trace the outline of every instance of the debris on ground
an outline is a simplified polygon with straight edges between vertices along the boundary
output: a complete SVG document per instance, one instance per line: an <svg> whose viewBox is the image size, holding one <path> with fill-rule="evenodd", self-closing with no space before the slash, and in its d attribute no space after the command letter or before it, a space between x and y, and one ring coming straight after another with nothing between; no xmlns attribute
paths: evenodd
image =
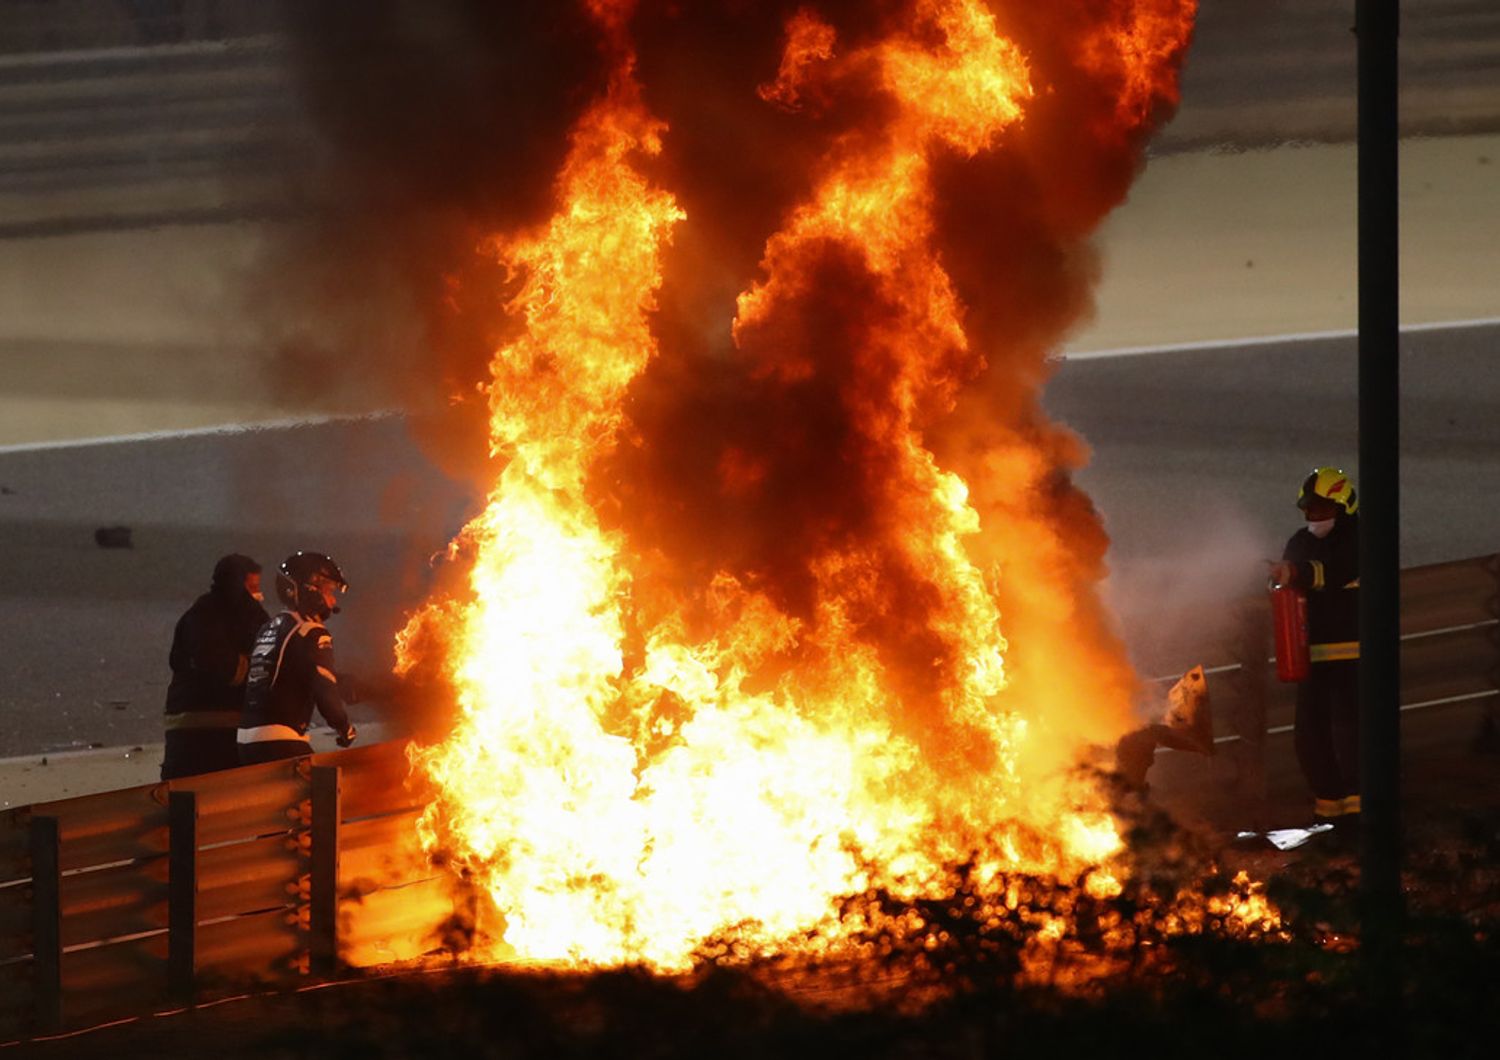
<svg viewBox="0 0 1500 1060"><path fill-rule="evenodd" d="M1238 831L1234 839L1239 842L1248 842L1263 838L1279 850L1289 850L1303 845L1315 835L1332 831L1335 826L1330 823L1319 823L1306 828L1289 828L1269 830L1263 833L1254 831Z"/></svg>
<svg viewBox="0 0 1500 1060"><path fill-rule="evenodd" d="M132 548L131 528L124 526L109 526L96 529L94 536L96 544L102 548Z"/></svg>

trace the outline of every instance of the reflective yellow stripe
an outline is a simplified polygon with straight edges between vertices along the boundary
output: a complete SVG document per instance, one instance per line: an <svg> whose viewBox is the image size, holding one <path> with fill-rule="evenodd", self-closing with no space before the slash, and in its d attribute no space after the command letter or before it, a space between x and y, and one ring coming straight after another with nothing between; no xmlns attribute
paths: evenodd
<svg viewBox="0 0 1500 1060"><path fill-rule="evenodd" d="M1344 815L1343 803L1342 799L1329 799L1315 798L1314 815L1321 817L1335 817Z"/></svg>
<svg viewBox="0 0 1500 1060"><path fill-rule="evenodd" d="M1314 812L1316 816L1325 818L1342 816L1361 813L1361 800L1359 795L1355 794L1339 799L1331 799L1315 798L1314 805Z"/></svg>
<svg viewBox="0 0 1500 1060"><path fill-rule="evenodd" d="M1323 590L1325 583L1324 565L1318 561L1309 561L1313 576L1312 590Z"/></svg>
<svg viewBox="0 0 1500 1060"><path fill-rule="evenodd" d="M1359 641L1347 641L1330 643L1309 645L1309 661L1317 662L1359 659Z"/></svg>

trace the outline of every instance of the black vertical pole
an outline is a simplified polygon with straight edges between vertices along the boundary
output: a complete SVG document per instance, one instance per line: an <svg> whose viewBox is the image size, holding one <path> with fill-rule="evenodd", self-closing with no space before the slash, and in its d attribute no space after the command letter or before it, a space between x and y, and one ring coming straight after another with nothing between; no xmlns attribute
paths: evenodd
<svg viewBox="0 0 1500 1060"><path fill-rule="evenodd" d="M1399 786L1400 739L1399 720L1400 659L1399 608L1399 458L1398 73L1399 0L1356 0L1356 31L1358 39L1359 489L1361 505L1360 578L1361 886L1364 946L1381 995L1395 989L1401 926Z"/></svg>
<svg viewBox="0 0 1500 1060"><path fill-rule="evenodd" d="M169 797L168 976L169 994L180 1003L193 1004L196 1000L196 966L197 884L198 816L195 793L190 791L172 791Z"/></svg>

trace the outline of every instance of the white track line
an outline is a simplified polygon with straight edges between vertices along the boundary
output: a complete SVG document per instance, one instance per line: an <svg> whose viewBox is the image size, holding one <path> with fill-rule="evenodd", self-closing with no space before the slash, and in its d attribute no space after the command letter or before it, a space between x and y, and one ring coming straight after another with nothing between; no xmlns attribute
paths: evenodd
<svg viewBox="0 0 1500 1060"><path fill-rule="evenodd" d="M1125 347L1092 351L1064 352L1054 359L1064 361L1079 361L1165 353L1196 352L1241 348L1249 346L1291 344L1302 342L1357 338L1358 330L1346 329L1245 337L1145 346ZM1403 325L1399 330L1404 334L1500 326L1500 317Z"/></svg>
<svg viewBox="0 0 1500 1060"><path fill-rule="evenodd" d="M13 444L0 446L0 455L104 445L136 443L197 437L244 434L265 431L275 431L339 423L378 420L402 414L392 410L381 410L376 412L353 414L335 414L261 421L107 436Z"/></svg>
<svg viewBox="0 0 1500 1060"><path fill-rule="evenodd" d="M193 437L238 434L266 430L280 430L337 423L380 419L403 414L395 410L380 410L371 413L328 415L98 437L0 445L0 455L99 445L124 444ZM1079 361L1164 353L1203 352L1259 345L1274 345L1358 337L1356 330L1336 330L1249 337L1057 354L1053 361ZM1400 329L1403 334L1500 326L1500 317L1406 325Z"/></svg>

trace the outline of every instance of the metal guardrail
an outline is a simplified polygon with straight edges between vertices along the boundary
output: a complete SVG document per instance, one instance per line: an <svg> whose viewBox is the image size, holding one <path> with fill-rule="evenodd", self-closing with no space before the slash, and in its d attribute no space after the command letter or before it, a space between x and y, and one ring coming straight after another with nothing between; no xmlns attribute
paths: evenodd
<svg viewBox="0 0 1500 1060"><path fill-rule="evenodd" d="M1471 696L1500 695L1500 554L1406 569L1401 574L1402 708L1424 706ZM1218 741L1253 738L1256 728L1266 732L1291 721L1294 686L1271 679L1272 650L1268 610L1262 595L1237 602L1229 636L1178 651L1181 659L1194 659L1183 670L1202 662L1209 677L1210 694L1215 706L1216 732L1230 731ZM1180 675L1163 666L1162 682L1175 681Z"/></svg>
<svg viewBox="0 0 1500 1060"><path fill-rule="evenodd" d="M1484 711L1485 725L1500 725L1500 553L1406 569L1401 572L1401 709L1404 715L1466 706ZM1292 753L1278 744L1293 731L1296 686L1275 680L1269 610L1264 595L1254 596L1202 619L1207 638L1198 644L1176 644L1172 653L1182 665L1176 671L1159 657L1151 661L1159 683L1170 684L1195 664L1205 666L1217 750L1228 763L1230 796L1255 815L1267 799L1267 767ZM1177 762L1178 771L1195 767Z"/></svg>
<svg viewBox="0 0 1500 1060"><path fill-rule="evenodd" d="M415 823L426 797L409 782L404 743L393 742L14 809L0 817L0 1041L234 995L254 986L294 984L344 968L387 963L437 949L442 943L432 932L454 913L460 883L433 866L418 848Z"/></svg>
<svg viewBox="0 0 1500 1060"><path fill-rule="evenodd" d="M255 985L306 983L340 969L394 962L441 948L440 931L470 900L453 874L434 868L418 848L415 824L428 795L411 785L404 743L393 742L14 809L0 816L0 1041L229 996ZM1500 555L1409 569L1402 573L1403 709L1500 697ZM1264 796L1266 746L1290 721L1291 688L1271 679L1268 608L1260 597L1237 604L1231 622L1212 627L1193 664L1206 661L1217 741L1232 759L1241 797Z"/></svg>

